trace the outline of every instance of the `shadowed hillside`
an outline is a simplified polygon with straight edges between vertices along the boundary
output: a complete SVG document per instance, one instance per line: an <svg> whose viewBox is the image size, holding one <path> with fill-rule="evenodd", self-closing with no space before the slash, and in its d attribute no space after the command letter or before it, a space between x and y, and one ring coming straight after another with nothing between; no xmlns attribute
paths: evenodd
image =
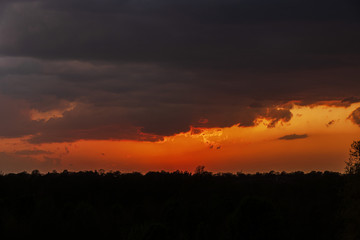
<svg viewBox="0 0 360 240"><path fill-rule="evenodd" d="M313 172L306 174L301 172L287 173L271 173L250 175L240 174L211 174L200 169L196 175L186 172L150 172L144 175L139 173L123 174L116 172L107 173L99 172L71 172L40 174L36 170L31 174L24 173L0 175L0 231L3 236L37 236L41 234L52 236L88 235L106 237L114 236L118 239L299 239L358 239L359 235L358 224L360 191L358 189L359 178L354 175L346 175L330 172Z"/></svg>

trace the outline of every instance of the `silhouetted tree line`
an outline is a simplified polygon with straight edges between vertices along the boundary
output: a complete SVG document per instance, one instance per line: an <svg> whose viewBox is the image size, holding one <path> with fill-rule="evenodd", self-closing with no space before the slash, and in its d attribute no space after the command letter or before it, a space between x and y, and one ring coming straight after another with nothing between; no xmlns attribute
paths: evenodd
<svg viewBox="0 0 360 240"><path fill-rule="evenodd" d="M237 174L223 173L215 174L205 171L203 167L199 167L194 174L187 172L149 172L145 174L96 171L51 173L42 174L38 172L0 175L0 235L5 236L10 235L14 237L47 236L51 237L88 236L97 236L102 238L113 237L119 239L252 239L360 239L360 177L356 174L342 174L334 172L310 172L277 173Z"/></svg>

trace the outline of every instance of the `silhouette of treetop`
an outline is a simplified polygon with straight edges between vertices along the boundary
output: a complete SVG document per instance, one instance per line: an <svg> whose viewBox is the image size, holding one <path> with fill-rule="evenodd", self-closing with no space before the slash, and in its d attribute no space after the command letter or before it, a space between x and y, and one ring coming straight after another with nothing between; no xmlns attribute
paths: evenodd
<svg viewBox="0 0 360 240"><path fill-rule="evenodd" d="M349 152L349 159L344 163L346 163L345 172L348 174L360 174L360 140L358 141L353 141L353 143L351 145Z"/></svg>

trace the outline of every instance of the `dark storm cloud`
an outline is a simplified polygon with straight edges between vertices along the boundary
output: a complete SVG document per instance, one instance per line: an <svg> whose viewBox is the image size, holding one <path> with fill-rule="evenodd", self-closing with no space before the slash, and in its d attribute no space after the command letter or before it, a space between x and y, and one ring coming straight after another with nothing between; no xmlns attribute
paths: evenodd
<svg viewBox="0 0 360 240"><path fill-rule="evenodd" d="M292 140L301 139L308 138L308 135L306 134L300 135L296 134L292 134L290 135L286 135L279 138L279 140Z"/></svg>
<svg viewBox="0 0 360 240"><path fill-rule="evenodd" d="M349 97L342 100L343 103L349 103L350 104L360 102L360 98L356 97Z"/></svg>
<svg viewBox="0 0 360 240"><path fill-rule="evenodd" d="M271 109L264 117L271 121L270 122L268 126L270 128L271 128L275 127L276 123L280 122L278 121L286 122L290 121L292 117L292 112L291 114L290 109Z"/></svg>
<svg viewBox="0 0 360 240"><path fill-rule="evenodd" d="M177 66L196 67L240 68L261 70L284 69L335 66L347 63L348 59L322 56L332 54L350 54L359 53L358 42L360 38L356 32L359 26L359 5L354 1L286 1L189 1L99 1L78 1L48 0L44 1L33 1L10 4L3 14L1 32L0 51L8 55L37 57L55 59L63 58L68 59L105 60L141 62L160 62Z"/></svg>
<svg viewBox="0 0 360 240"><path fill-rule="evenodd" d="M50 119L48 122L44 123L41 133L31 138L30 142L34 143L53 142L69 142L81 139L121 139L142 140L138 133L140 129L136 128L127 118L127 116L123 113L122 109L111 107L97 107L81 104L74 109L74 110L64 113L64 117L56 119Z"/></svg>
<svg viewBox="0 0 360 240"><path fill-rule="evenodd" d="M24 101L11 98L0 95L0 137L4 137L8 138L19 137L30 134L36 133L40 129L40 125L38 122L30 120L30 113L28 108L28 104Z"/></svg>
<svg viewBox="0 0 360 240"><path fill-rule="evenodd" d="M360 35L358 30L360 26L359 2L350 0L311 1L259 0L255 1L213 0L160 0L150 1L128 0L18 0L0 2L0 96L7 100L0 101L0 109L3 117L0 121L0 137L33 136L30 141L34 143L72 141L79 139L117 139L154 140L177 133L189 130L191 126L200 127L253 126L255 118L265 118L269 120L269 128L291 119L291 106L283 107L290 100L300 100L304 105L326 100L343 100L344 107L359 100L360 82ZM33 109L42 112L58 110L64 113L62 118L32 121L29 113ZM75 104L74 108L66 110L71 103Z"/></svg>

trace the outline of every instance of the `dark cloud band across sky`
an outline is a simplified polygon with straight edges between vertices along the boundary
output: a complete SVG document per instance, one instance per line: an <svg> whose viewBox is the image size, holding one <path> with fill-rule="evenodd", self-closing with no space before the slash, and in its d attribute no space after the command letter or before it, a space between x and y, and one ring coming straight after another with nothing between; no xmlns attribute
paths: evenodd
<svg viewBox="0 0 360 240"><path fill-rule="evenodd" d="M29 140L34 143L70 141L81 139L117 139L152 140L189 130L190 126L206 127L251 126L257 117L269 118L271 128L279 121L289 121L292 116L289 107L278 108L295 99L309 105L318 101L334 100L355 101L359 98L360 80L360 4L354 0L306 1L265 0L249 1L218 0L196 1L164 0L148 1L126 0L68 0L13 0L0 2L0 109L3 116L0 120L0 137L34 136ZM30 112L34 109L39 112L60 111L63 116L47 120L32 120Z"/></svg>

